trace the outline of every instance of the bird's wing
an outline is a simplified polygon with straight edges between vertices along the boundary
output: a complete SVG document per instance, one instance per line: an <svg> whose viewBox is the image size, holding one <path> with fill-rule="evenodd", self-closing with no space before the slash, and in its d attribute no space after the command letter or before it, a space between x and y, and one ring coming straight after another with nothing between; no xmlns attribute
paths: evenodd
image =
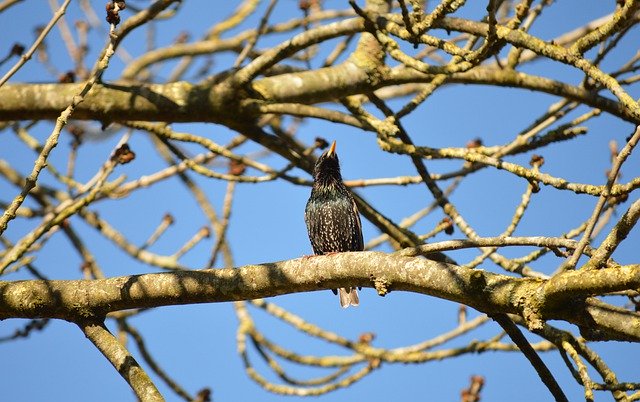
<svg viewBox="0 0 640 402"><path fill-rule="evenodd" d="M315 237L313 235L317 230L316 225L317 219L311 216L315 213L315 209L311 208L311 198L307 203L305 210L304 218L307 228L308 235L311 243L312 249L314 254L322 254L322 251L318 248L316 243L314 241Z"/></svg>
<svg viewBox="0 0 640 402"><path fill-rule="evenodd" d="M351 196L351 201L354 215L355 219L355 235L357 243L357 247L356 251L360 251L364 250L364 243L363 239L362 226L360 216L355 200Z"/></svg>

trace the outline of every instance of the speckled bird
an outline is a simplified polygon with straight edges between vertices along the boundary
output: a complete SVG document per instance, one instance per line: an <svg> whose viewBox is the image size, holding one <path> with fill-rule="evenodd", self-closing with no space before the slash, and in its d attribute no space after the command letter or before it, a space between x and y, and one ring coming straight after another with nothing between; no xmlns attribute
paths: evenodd
<svg viewBox="0 0 640 402"><path fill-rule="evenodd" d="M336 145L335 140L329 149L318 158L314 168L314 184L305 209L305 221L314 253L319 255L351 251L362 251L364 247L361 222L354 198L342 181L338 157L335 151ZM354 288L342 288L334 292L339 294L340 305L344 308L359 305L358 289Z"/></svg>

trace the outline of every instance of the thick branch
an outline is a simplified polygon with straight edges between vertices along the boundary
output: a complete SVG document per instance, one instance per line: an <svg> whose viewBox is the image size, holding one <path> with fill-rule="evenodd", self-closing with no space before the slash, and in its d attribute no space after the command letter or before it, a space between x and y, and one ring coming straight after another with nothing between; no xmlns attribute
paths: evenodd
<svg viewBox="0 0 640 402"><path fill-rule="evenodd" d="M218 87L199 86L186 82L179 82L164 84L113 84L95 85L75 111L73 118L108 122L129 120L180 122L208 122L223 123L241 112L256 116L262 113L256 101L279 103L297 102L307 104L331 101L339 97L365 93L372 90L404 84L429 82L434 76L405 69L392 71L390 75L382 79L373 87L370 75L348 61L338 66L308 72L283 74L258 80L252 84L252 88L261 98L235 98L239 105L244 100L244 110L231 113L228 103L214 101L228 95ZM457 83L483 85L493 85L533 90L577 101L596 108L631 122L640 123L622 104L588 90L550 79L508 70L479 67L467 72L447 76L447 83ZM0 121L54 119L71 101L81 84L8 84L0 88Z"/></svg>
<svg viewBox="0 0 640 402"><path fill-rule="evenodd" d="M74 118L109 122L127 120L181 122L208 122L223 123L241 111L230 113L229 104L210 100L216 98L217 87L199 86L184 82L146 85L112 84L95 85L75 111ZM429 82L434 76L407 70L394 71L388 79L382 80L374 87L369 83L370 76L350 62L339 66L302 73L284 74L256 81L252 86L267 102L282 103L297 102L308 104L330 101L337 98L402 84ZM618 102L584 89L546 78L510 71L479 67L465 73L454 74L447 78L447 82L482 85L493 85L526 89L542 92L577 101L599 109L628 121L638 123L637 119ZM32 119L55 119L71 100L80 84L8 84L0 88L0 97L3 101L0 107L0 121ZM255 98L244 98L245 112L255 116L261 113Z"/></svg>
<svg viewBox="0 0 640 402"><path fill-rule="evenodd" d="M0 282L0 318L31 318L44 317L77 320L84 317L101 316L109 312L125 309L183 304L245 300L301 292L352 286L374 287L382 295L395 290L416 292L462 303L487 313L513 313L527 318L532 309L543 319L561 319L575 324L604 338L640 341L640 314L616 308L594 299L576 300L572 292L558 292L559 287L568 286L580 290L581 295L593 295L624 289L636 289L640 287L640 269L638 265L590 271L563 273L547 281L528 278L516 278L415 257L405 257L377 252L357 252L244 266L239 268L135 275L101 280ZM581 273L586 285L596 285L591 292L579 286ZM547 291L551 297L547 302Z"/></svg>
<svg viewBox="0 0 640 402"><path fill-rule="evenodd" d="M213 116L206 116L212 112L209 106L208 92L185 82L166 84L132 85L105 84L95 85L85 97L84 102L77 106L74 113L74 119L96 120L105 122L129 120L168 121L212 121ZM12 84L0 88L0 97L3 101L0 107L0 120L43 119L55 119L70 102L83 84Z"/></svg>

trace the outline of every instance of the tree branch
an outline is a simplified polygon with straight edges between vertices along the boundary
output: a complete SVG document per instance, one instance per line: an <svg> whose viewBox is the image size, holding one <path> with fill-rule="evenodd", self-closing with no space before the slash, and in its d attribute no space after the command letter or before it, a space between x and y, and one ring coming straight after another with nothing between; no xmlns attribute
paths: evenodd
<svg viewBox="0 0 640 402"><path fill-rule="evenodd" d="M215 87L197 85L182 81L165 84L140 84L114 83L94 86L74 112L74 118L109 122L126 120L184 122L207 122L224 123L229 117L229 103L212 102L220 91ZM261 99L245 98L245 112L251 115L261 113L259 100L265 99L270 102L281 103L299 102L303 104L310 104L331 101L337 96L348 96L382 88L414 83L430 82L434 76L407 69L393 69L388 77L383 77L373 87L370 82L370 76L349 61L337 66L306 72L282 74L257 80L250 85ZM471 85L492 85L533 90L581 102L628 121L638 124L640 120L626 109L622 104L588 90L551 79L509 70L502 70L480 66L464 73L451 74L445 81L450 84L461 83ZM24 119L55 119L70 101L82 84L7 84L0 88L0 97L3 101L0 111L0 122Z"/></svg>
<svg viewBox="0 0 640 402"><path fill-rule="evenodd" d="M547 387L554 397L555 401L568 401L566 396L548 368L532 347L519 329L511 319L505 314L496 314L491 316L505 331L522 352L532 365L543 382Z"/></svg>
<svg viewBox="0 0 640 402"><path fill-rule="evenodd" d="M164 401L164 399L148 376L129 352L108 330L102 322L97 322L89 321L78 324L85 335L96 347L111 363L131 387L140 401L147 402L157 402Z"/></svg>
<svg viewBox="0 0 640 402"><path fill-rule="evenodd" d="M429 295L464 304L487 313L510 313L520 315L527 321L560 319L580 326L584 333L605 339L640 342L640 314L613 306L587 296L640 287L640 265L635 265L597 270L561 273L549 280L526 278L516 278L415 257L405 257L377 252L358 252L305 258L226 269L145 274L97 280L65 280L0 281L0 318L58 318L72 321L89 317L101 317L109 312L127 309L185 304L246 300L302 292L349 286L374 287L382 297L391 291L407 291ZM584 300L577 299L576 294L584 296Z"/></svg>

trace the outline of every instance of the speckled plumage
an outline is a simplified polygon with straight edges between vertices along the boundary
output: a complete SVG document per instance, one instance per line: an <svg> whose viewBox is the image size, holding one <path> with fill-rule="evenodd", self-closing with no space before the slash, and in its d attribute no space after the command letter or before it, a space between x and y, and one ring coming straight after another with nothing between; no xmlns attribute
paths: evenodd
<svg viewBox="0 0 640 402"><path fill-rule="evenodd" d="M335 140L330 148L319 157L314 169L314 184L305 209L305 220L313 250L316 255L350 251L362 251L364 247L360 218L355 201L342 180L338 158L335 152ZM350 305L358 306L359 300L356 288L341 288L339 292L341 306L346 308Z"/></svg>

